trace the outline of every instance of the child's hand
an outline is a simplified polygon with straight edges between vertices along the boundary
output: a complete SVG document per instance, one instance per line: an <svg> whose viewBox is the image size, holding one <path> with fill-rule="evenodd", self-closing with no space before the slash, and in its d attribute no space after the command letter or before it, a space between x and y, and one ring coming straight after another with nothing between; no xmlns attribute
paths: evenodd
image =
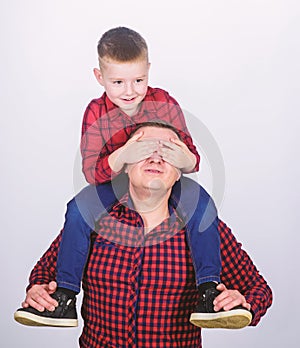
<svg viewBox="0 0 300 348"><path fill-rule="evenodd" d="M139 133L128 140L123 149L120 155L124 164L130 164L138 162L150 157L153 153L154 152L158 149L159 145L157 140L153 141L154 140L145 140L139 141L139 140L143 133Z"/></svg>
<svg viewBox="0 0 300 348"><path fill-rule="evenodd" d="M187 173L192 171L195 167L196 163L196 158L194 154L189 150L185 143L179 140L174 138L175 139L170 139L170 142L166 141L160 140L160 148L157 154L161 155L164 160L182 171Z"/></svg>
<svg viewBox="0 0 300 348"><path fill-rule="evenodd" d="M122 147L118 149L109 156L109 165L113 171L118 172L122 169L125 164L130 164L138 162L150 157L152 153L158 150L159 144L157 140L153 141L154 140L147 140L139 141L143 134L143 132L139 132L127 141Z"/></svg>

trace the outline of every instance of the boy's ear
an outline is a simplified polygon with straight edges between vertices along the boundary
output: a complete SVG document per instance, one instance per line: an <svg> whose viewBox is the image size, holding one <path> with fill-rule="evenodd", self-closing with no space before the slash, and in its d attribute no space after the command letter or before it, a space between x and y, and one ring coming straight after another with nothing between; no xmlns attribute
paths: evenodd
<svg viewBox="0 0 300 348"><path fill-rule="evenodd" d="M96 68L95 67L93 71L96 78L99 84L103 86L103 81L102 74L100 70L101 69Z"/></svg>

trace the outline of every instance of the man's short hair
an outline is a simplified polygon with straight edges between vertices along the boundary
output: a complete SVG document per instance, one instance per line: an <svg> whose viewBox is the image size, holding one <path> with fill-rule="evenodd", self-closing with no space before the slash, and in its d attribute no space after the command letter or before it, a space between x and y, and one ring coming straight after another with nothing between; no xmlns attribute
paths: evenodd
<svg viewBox="0 0 300 348"><path fill-rule="evenodd" d="M131 62L136 61L140 59L148 59L148 48L146 42L140 34L133 30L125 27L116 27L105 32L100 39L97 47L99 60L105 58L110 59L117 62Z"/></svg>

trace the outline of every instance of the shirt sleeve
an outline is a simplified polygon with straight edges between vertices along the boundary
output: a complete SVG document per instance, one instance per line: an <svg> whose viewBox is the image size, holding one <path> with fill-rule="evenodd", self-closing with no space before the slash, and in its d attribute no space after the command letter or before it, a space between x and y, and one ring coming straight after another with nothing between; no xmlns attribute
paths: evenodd
<svg viewBox="0 0 300 348"><path fill-rule="evenodd" d="M98 105L92 101L85 110L82 126L81 146L82 164L82 169L88 183L93 184L99 184L111 181L113 177L118 174L112 171L108 163L108 158L111 152L111 149L107 149L106 143L101 132L101 128L99 125L99 115L101 111L99 111L99 105Z"/></svg>
<svg viewBox="0 0 300 348"><path fill-rule="evenodd" d="M82 169L88 183L93 184L101 184L110 181L119 174L112 171L109 165L108 160L110 154L120 147L125 144L129 137L129 132L134 129L134 124L152 120L153 109L147 113L148 106L154 106L155 111L154 114L157 121L157 118L168 122L176 128L180 134L182 140L196 157L196 164L193 171L199 171L199 166L200 158L187 127L183 113L177 101L166 92L160 89L149 89L144 101L144 109L137 119L130 124L126 123L128 121L116 121L114 114L119 110L113 106L107 105L107 100L103 96L101 100L93 100L87 107L84 116L82 126L81 148L82 162Z"/></svg>
<svg viewBox="0 0 300 348"><path fill-rule="evenodd" d="M191 152L195 155L196 159L196 164L192 172L196 172L199 170L200 156L195 145L194 144L190 133L186 124L186 121L182 110L180 106L176 100L165 91L160 90L165 93L160 93L161 98L157 98L157 101L165 103L168 107L167 113L161 105L157 113L162 115L161 118L169 121L171 125L177 129L183 141L187 146Z"/></svg>
<svg viewBox="0 0 300 348"><path fill-rule="evenodd" d="M34 284L48 284L52 281L56 281L56 271L57 257L59 246L61 239L62 231L55 239L47 250L36 264L31 272L29 279L29 284L27 288L27 292Z"/></svg>
<svg viewBox="0 0 300 348"><path fill-rule="evenodd" d="M225 223L220 220L218 226L221 239L221 253L222 265L221 280L228 289L236 289L245 296L247 302L251 304L251 311L253 315L251 326L257 325L260 320L272 303L272 292L266 281L260 273L247 253L242 248L242 244L238 242L230 230Z"/></svg>

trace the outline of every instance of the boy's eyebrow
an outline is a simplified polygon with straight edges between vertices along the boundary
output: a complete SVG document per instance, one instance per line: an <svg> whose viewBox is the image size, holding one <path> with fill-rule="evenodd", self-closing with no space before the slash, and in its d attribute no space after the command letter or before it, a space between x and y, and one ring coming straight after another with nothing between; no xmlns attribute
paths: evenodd
<svg viewBox="0 0 300 348"><path fill-rule="evenodd" d="M144 78L148 75L146 74L142 74L144 75L139 75L133 78L135 79L142 78ZM109 79L115 79L120 80L124 78L119 77L109 77Z"/></svg>

